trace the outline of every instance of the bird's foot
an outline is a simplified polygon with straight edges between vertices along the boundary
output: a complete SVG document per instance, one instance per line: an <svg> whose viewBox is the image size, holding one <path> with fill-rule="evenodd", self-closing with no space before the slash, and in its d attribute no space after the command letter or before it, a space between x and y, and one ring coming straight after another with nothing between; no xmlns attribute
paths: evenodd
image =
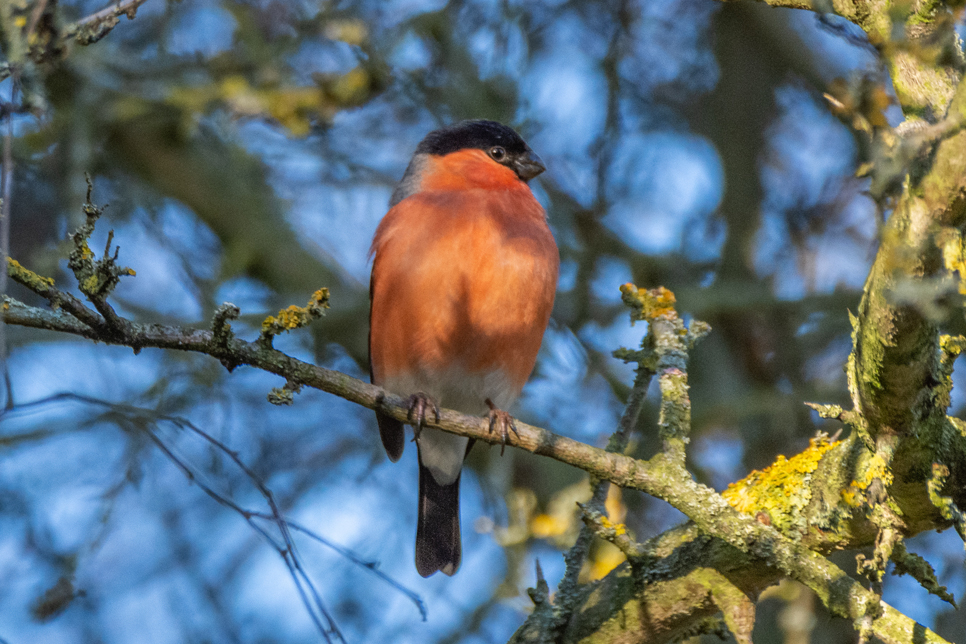
<svg viewBox="0 0 966 644"><path fill-rule="evenodd" d="M507 412L497 408L488 397L485 401L490 410L488 413L489 425L489 432L492 433L495 429L499 431L501 436L501 456L503 455L510 429L519 439L519 433L516 426L514 418Z"/></svg>
<svg viewBox="0 0 966 644"><path fill-rule="evenodd" d="M407 417L414 429L414 441L418 439L425 421L427 411L432 410L436 423L440 422L440 414L438 406L435 400L427 394L422 392L418 392L411 395L408 399L408 412Z"/></svg>

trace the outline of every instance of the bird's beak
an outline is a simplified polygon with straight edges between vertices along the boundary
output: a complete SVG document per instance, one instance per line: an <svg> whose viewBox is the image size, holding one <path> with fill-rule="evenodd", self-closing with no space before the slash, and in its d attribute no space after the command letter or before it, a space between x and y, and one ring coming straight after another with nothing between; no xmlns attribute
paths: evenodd
<svg viewBox="0 0 966 644"><path fill-rule="evenodd" d="M528 181L537 176L546 170L546 168L539 156L530 149L525 154L513 160L512 166L518 176L524 181Z"/></svg>

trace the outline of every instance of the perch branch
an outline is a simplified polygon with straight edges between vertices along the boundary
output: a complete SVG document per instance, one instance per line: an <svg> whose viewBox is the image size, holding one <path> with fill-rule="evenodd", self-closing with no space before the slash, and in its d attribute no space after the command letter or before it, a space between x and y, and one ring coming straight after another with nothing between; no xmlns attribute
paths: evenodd
<svg viewBox="0 0 966 644"><path fill-rule="evenodd" d="M870 614L870 605L881 600L818 553L781 535L778 531L738 512L713 490L694 481L683 467L663 453L646 462L588 445L518 421L519 435L510 435L509 445L566 463L619 486L640 490L662 499L689 516L700 529L812 588L834 614L856 621ZM49 281L8 260L8 275L54 304L63 307L80 323L65 323L64 314L27 306L6 297L3 303L4 322L53 329L110 344L141 348L173 349L203 353L229 365L247 365L276 374L288 382L323 390L406 423L408 410L407 399L342 373L300 361L262 343L248 341L202 329L139 323L119 317L115 325L105 325L102 318L74 297L59 290ZM493 445L503 439L491 433L484 419L441 408L439 422L428 422L429 426ZM873 623L873 633L889 644L913 641L895 634L921 632L923 627L885 605ZM944 641L927 631L933 643Z"/></svg>

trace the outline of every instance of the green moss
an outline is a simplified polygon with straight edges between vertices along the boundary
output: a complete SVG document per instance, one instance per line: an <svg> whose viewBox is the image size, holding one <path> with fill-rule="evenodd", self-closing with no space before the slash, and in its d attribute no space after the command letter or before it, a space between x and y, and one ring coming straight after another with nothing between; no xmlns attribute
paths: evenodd
<svg viewBox="0 0 966 644"><path fill-rule="evenodd" d="M934 114L942 114L953 95L955 90L955 83L941 68L922 62L911 53L900 50L889 58L890 74L903 113L908 117L916 113L926 114L929 110Z"/></svg>
<svg viewBox="0 0 966 644"><path fill-rule="evenodd" d="M922 181L924 207L930 212L949 213L941 218L951 224L958 223L953 219L958 213L954 211L950 213L951 207L956 205L956 200L961 200L966 192L966 157L961 153L966 145L966 132L961 132L942 144L937 151L931 169Z"/></svg>
<svg viewBox="0 0 966 644"><path fill-rule="evenodd" d="M691 406L688 394L688 388L687 374L683 371L674 367L662 369L659 383L662 401L660 408L659 426L661 431L661 437L664 442L666 451L676 454L678 458L683 459L691 423Z"/></svg>
<svg viewBox="0 0 966 644"><path fill-rule="evenodd" d="M927 24L932 23L936 16L938 10L943 3L939 0L925 0L915 12L907 18L906 23L909 26Z"/></svg>

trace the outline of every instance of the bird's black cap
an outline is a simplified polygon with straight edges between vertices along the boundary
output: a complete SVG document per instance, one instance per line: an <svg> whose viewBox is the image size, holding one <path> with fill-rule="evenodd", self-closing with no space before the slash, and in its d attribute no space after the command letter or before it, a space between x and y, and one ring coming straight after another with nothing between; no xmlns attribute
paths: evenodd
<svg viewBox="0 0 966 644"><path fill-rule="evenodd" d="M429 133L417 147L416 154L426 154L442 156L465 149L478 149L486 151L494 161L512 169L523 182L528 181L546 170L543 162L514 130L498 122L486 120L466 120L454 125L441 128Z"/></svg>
<svg viewBox="0 0 966 644"><path fill-rule="evenodd" d="M444 155L464 149L478 149L487 150L495 146L503 147L510 155L523 155L529 151L527 144L514 130L498 122L487 120L466 120L454 125L444 127L430 132L417 147L416 154L425 153L436 155Z"/></svg>
<svg viewBox="0 0 966 644"><path fill-rule="evenodd" d="M486 120L468 120L432 131L421 141L402 179L393 192L389 204L391 208L411 195L419 191L426 155L442 156L465 149L479 149L485 151L494 161L512 169L521 180L526 182L543 172L546 168L541 160L514 130L498 122Z"/></svg>

